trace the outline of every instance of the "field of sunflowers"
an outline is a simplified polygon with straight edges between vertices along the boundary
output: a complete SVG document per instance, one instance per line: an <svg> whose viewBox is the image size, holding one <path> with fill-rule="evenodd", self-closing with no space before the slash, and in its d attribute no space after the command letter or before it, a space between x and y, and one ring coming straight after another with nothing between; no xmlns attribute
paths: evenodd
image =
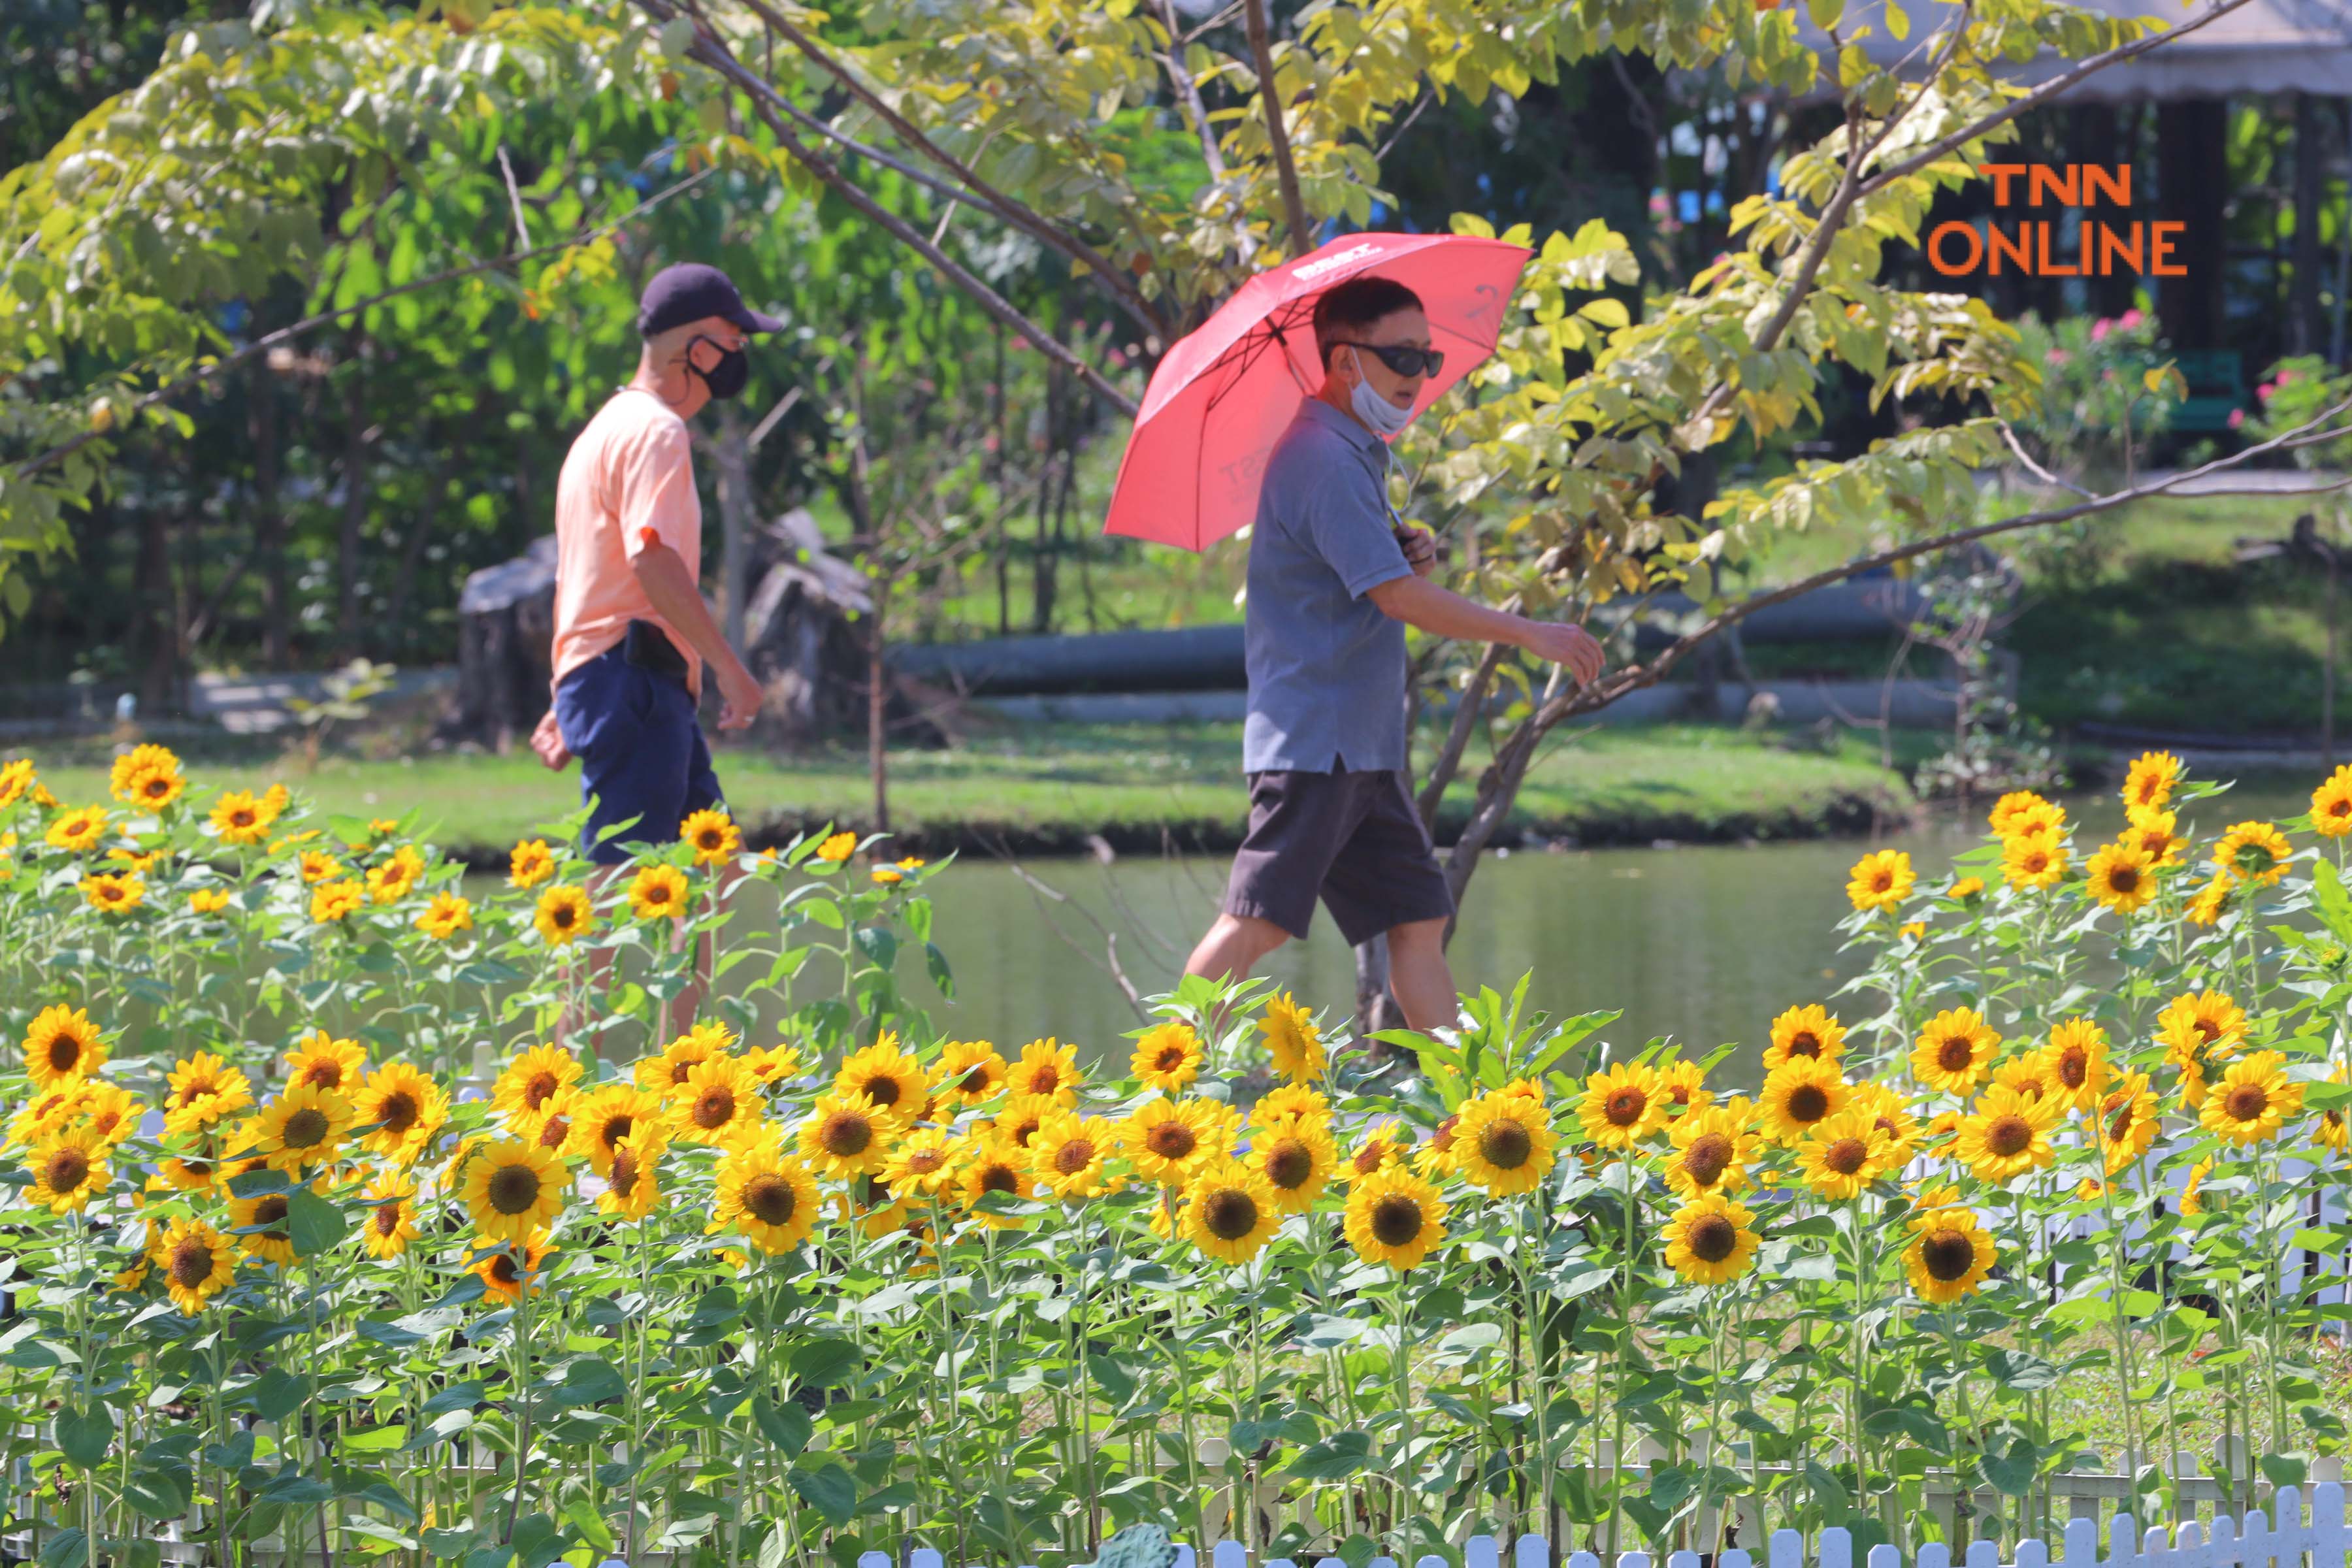
<svg viewBox="0 0 2352 1568"><path fill-rule="evenodd" d="M1491 991L1464 1000L1458 1030L1368 1041L1264 985L1186 982L1126 1041L943 1039L898 987L906 964L952 985L923 888L950 868L883 859L845 833L753 855L717 814L625 868L591 868L571 819L517 847L503 887L471 885L404 820L320 819L283 792L200 791L168 751L142 745L119 759L109 801L59 802L23 761L0 768L0 1017L19 1047L1 1072L0 1547L49 1564L354 1563L783 1564L927 1544L958 1563L1080 1563L1116 1528L1154 1521L1193 1541L1402 1558L1478 1531L1597 1549L1727 1546L1735 1530L1849 1526L1864 1543L2055 1537L2061 1473L2120 1474L2140 1521L2183 1516L2196 1458L2240 1509L2342 1455L2347 999L2352 999L2352 768L2322 783L2305 818L2232 822L2225 790L2153 753L2131 767L2123 837L2085 845L2062 805L2025 794L1999 801L1988 841L1932 881L1891 850L1853 867L1845 934L1866 965L1837 995L1759 999L1762 1057L1608 1041L1614 1013L1551 1017ZM2124 1428L2094 1443L2068 1391L2107 1390ZM778 920L742 918L750 880L771 882Z"/></svg>

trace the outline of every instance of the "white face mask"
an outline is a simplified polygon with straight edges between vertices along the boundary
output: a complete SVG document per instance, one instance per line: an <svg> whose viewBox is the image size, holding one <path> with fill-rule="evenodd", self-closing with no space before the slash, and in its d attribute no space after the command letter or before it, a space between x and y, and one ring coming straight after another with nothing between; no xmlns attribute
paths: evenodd
<svg viewBox="0 0 2352 1568"><path fill-rule="evenodd" d="M1414 415L1411 407L1400 408L1371 387L1359 351L1351 347L1350 352L1358 371L1358 379L1351 390L1351 407L1356 416L1370 428L1383 437L1393 437L1404 429Z"/></svg>

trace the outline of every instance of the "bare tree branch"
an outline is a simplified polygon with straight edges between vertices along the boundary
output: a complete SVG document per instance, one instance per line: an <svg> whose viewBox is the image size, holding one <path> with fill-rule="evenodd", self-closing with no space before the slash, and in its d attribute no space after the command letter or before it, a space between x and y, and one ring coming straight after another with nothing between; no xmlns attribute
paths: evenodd
<svg viewBox="0 0 2352 1568"><path fill-rule="evenodd" d="M1169 46L1159 57L1187 119L1200 142L1205 163L1213 181L1223 181L1227 174L1221 149L1198 88L1181 55L1186 44L1180 37L1172 0L1155 0L1156 13L1170 38Z"/></svg>
<svg viewBox="0 0 2352 1568"><path fill-rule="evenodd" d="M1276 89L1265 0L1244 0L1248 38L1258 79L1259 97L1268 133L1294 256L1303 256L1312 249L1312 230L1303 205L1286 123L1286 110Z"/></svg>

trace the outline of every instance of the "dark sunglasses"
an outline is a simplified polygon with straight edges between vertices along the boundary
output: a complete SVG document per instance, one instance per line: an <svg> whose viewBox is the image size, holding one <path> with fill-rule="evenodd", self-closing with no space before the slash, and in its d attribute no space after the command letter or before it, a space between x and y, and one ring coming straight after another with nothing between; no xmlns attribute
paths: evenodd
<svg viewBox="0 0 2352 1568"><path fill-rule="evenodd" d="M1383 345L1356 342L1332 345L1372 352L1391 372L1401 376L1438 375L1444 363L1444 354L1438 351L1405 345Z"/></svg>

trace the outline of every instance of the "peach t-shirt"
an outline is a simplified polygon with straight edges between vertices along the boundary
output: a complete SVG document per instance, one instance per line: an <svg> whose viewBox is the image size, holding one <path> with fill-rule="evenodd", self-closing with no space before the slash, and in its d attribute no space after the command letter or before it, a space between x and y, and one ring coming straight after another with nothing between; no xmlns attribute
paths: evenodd
<svg viewBox="0 0 2352 1568"><path fill-rule="evenodd" d="M655 395L625 387L609 400L574 440L561 472L554 508L558 551L551 664L554 682L621 641L632 618L659 624L687 660L688 691L699 695L700 659L682 636L656 612L632 569L636 558L652 543L665 543L681 558L690 578L699 581L701 514L691 467L689 435L684 421Z"/></svg>

